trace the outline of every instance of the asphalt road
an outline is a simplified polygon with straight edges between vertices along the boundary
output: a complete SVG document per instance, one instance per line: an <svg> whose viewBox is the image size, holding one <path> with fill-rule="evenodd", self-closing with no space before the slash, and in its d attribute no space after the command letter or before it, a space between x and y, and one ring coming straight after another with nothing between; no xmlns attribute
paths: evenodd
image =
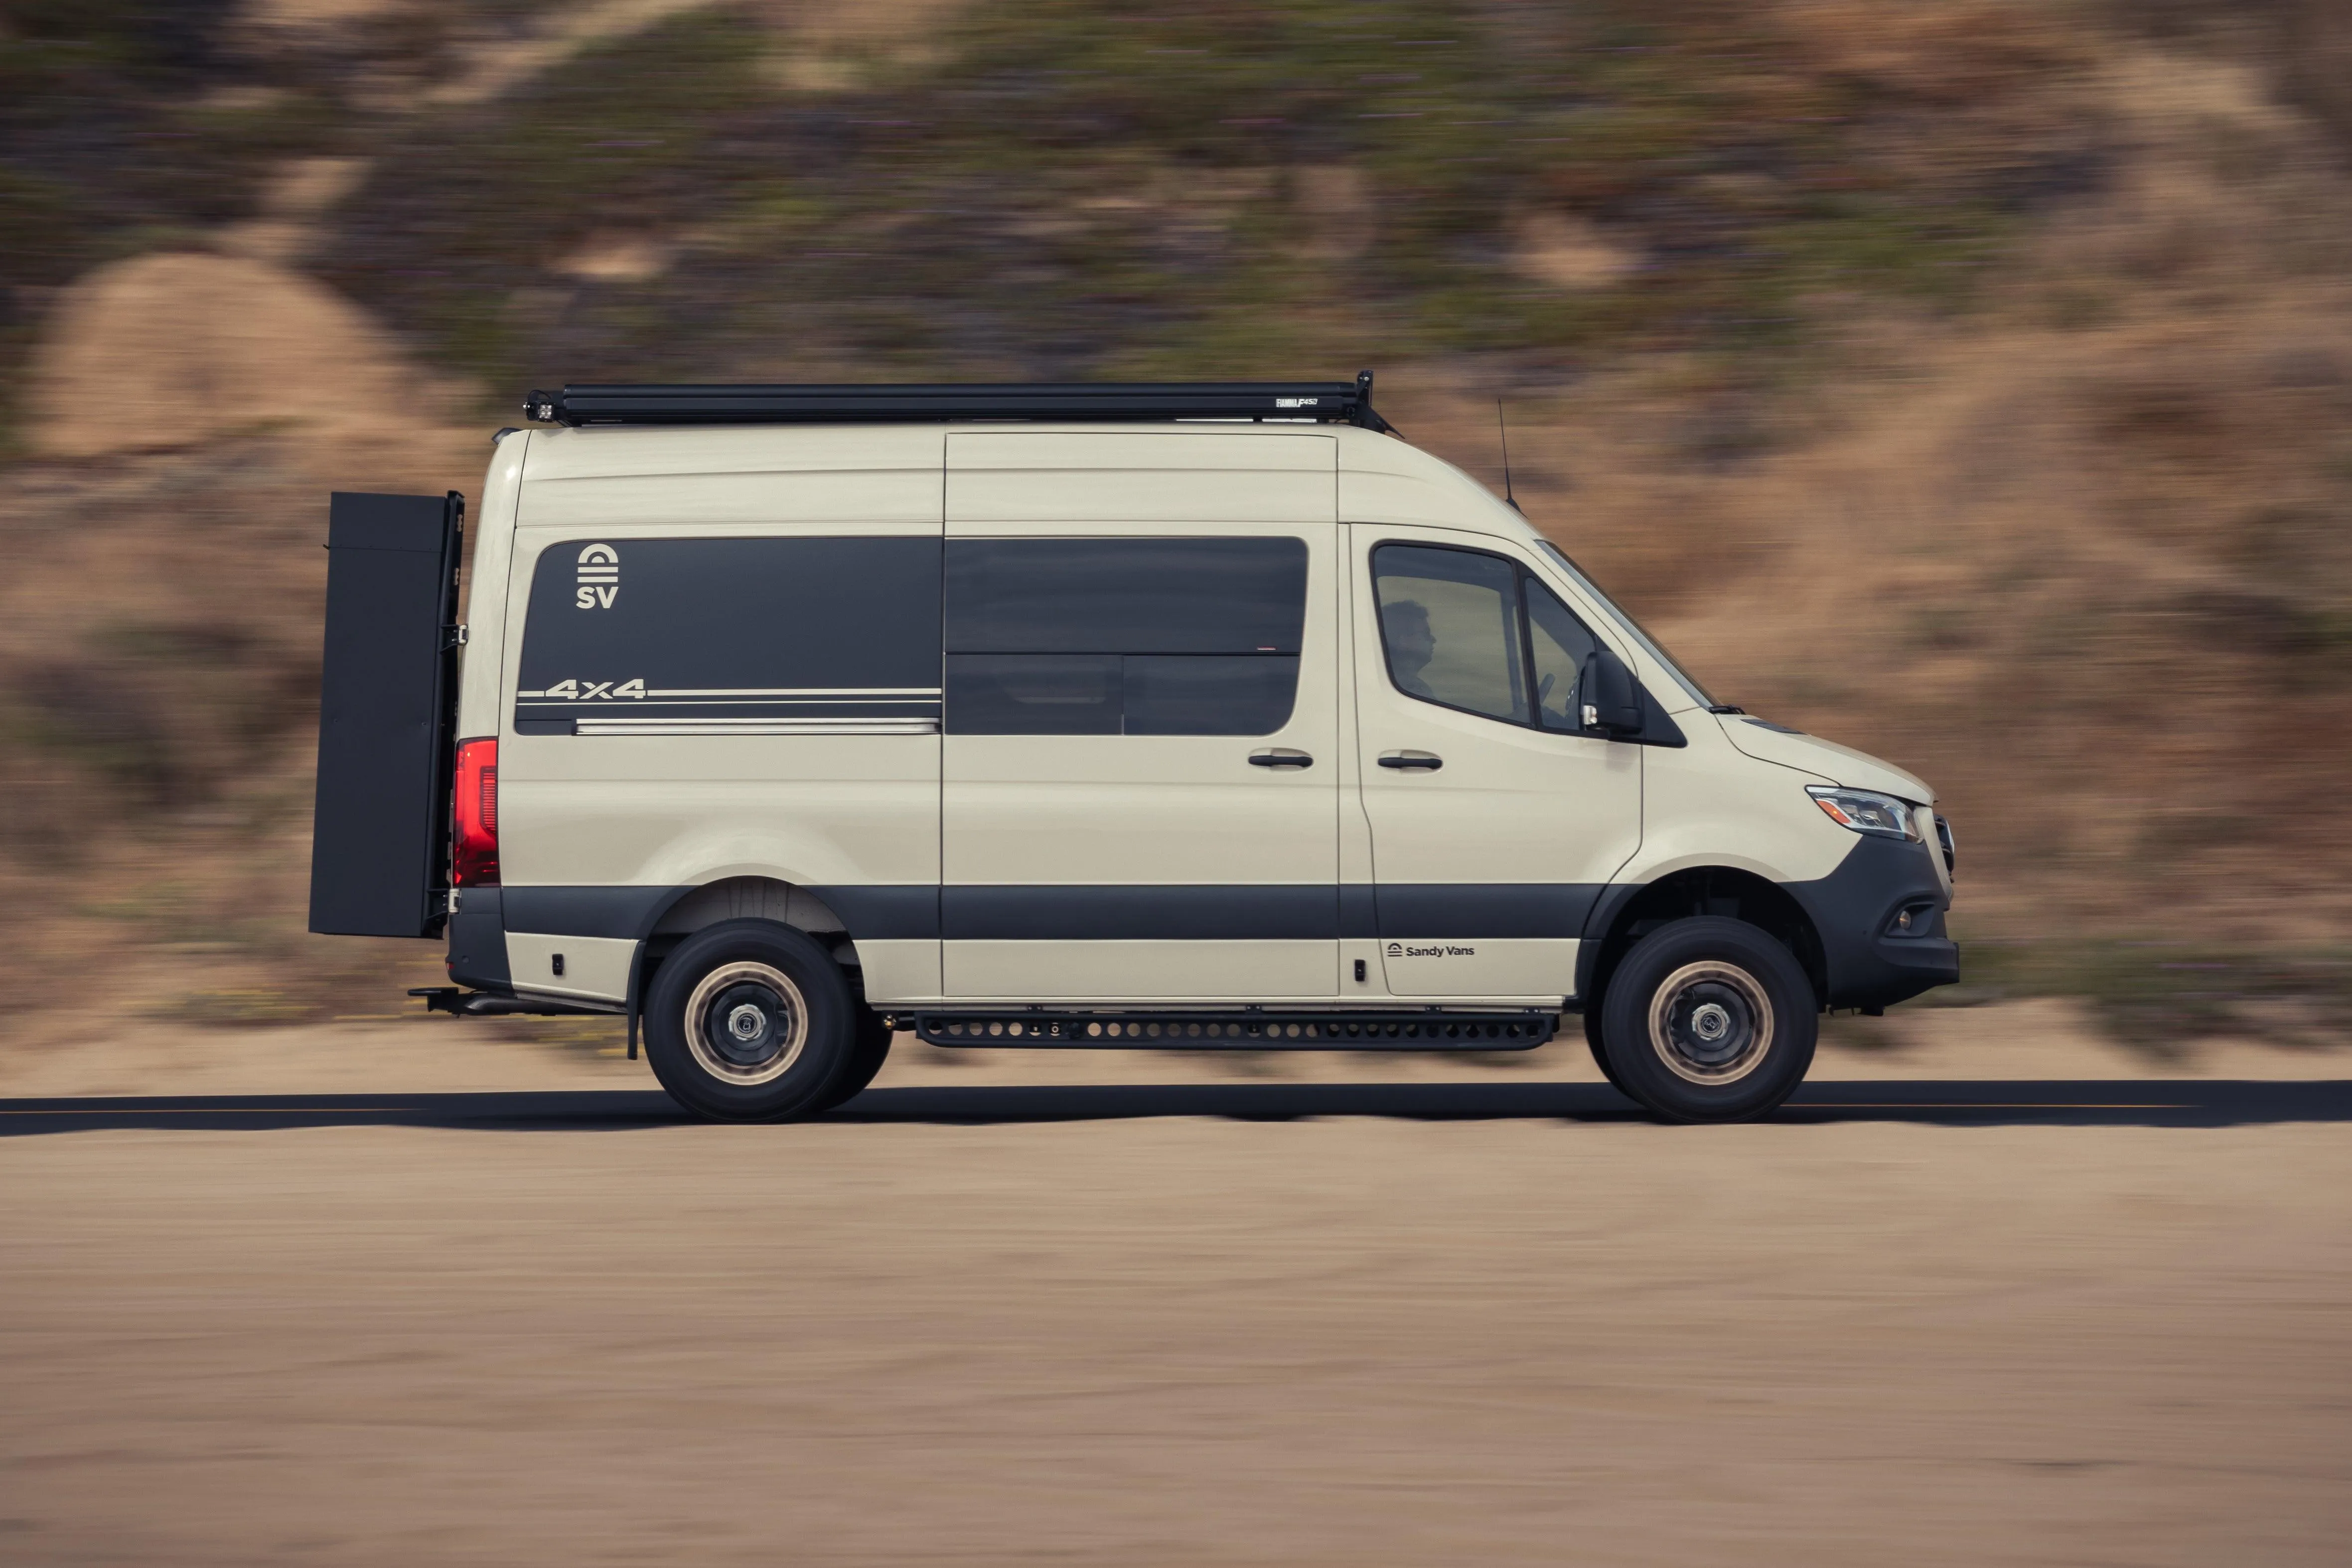
<svg viewBox="0 0 2352 1568"><path fill-rule="evenodd" d="M1415 1121L1643 1121L1646 1113L1603 1084L1490 1082L1408 1083L1200 1083L1069 1086L989 1085L875 1088L825 1119L835 1124L999 1125L1189 1116L1270 1123L1327 1117L1380 1117ZM2352 1121L2352 1081L1926 1081L1808 1084L1769 1121L1790 1123L1911 1123L1965 1125L2215 1127ZM248 1131L364 1125L499 1130L613 1129L691 1122L672 1101L656 1091L558 1090L481 1092L247 1094L0 1099L0 1137L125 1128Z"/></svg>

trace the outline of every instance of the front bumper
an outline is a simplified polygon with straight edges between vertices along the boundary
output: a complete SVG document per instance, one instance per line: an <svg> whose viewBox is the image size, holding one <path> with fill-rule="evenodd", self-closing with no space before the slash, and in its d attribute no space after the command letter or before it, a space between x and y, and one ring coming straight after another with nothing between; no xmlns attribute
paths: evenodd
<svg viewBox="0 0 2352 1568"><path fill-rule="evenodd" d="M1811 882L1783 884L1811 916L1822 941L1828 987L1824 1007L1879 1009L1913 998L1937 986L1956 983L1959 977L1958 948L1946 933L1945 918L1950 901L1929 845L1860 835L1845 859L1829 876ZM1907 910L1915 915L1908 929L1897 928L1897 918Z"/></svg>

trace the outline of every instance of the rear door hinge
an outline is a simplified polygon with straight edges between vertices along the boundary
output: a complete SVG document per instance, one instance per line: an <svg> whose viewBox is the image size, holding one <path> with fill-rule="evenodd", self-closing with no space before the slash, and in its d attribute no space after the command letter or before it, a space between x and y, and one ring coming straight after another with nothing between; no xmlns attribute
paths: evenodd
<svg viewBox="0 0 2352 1568"><path fill-rule="evenodd" d="M445 625L442 629L443 637L442 647L445 651L467 645L469 639L468 625L461 623L453 625Z"/></svg>

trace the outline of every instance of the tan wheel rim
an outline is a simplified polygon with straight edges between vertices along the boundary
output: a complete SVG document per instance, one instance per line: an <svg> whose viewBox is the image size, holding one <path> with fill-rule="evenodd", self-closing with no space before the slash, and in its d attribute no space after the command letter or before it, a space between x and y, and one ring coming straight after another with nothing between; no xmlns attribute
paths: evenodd
<svg viewBox="0 0 2352 1568"><path fill-rule="evenodd" d="M1649 1040L1659 1060L1678 1077L1696 1084L1717 1087L1737 1082L1753 1071L1769 1051L1774 1033L1774 1015L1769 997L1754 976L1735 965L1716 959L1689 964L1669 975L1654 994L1648 1015Z"/></svg>
<svg viewBox="0 0 2352 1568"><path fill-rule="evenodd" d="M804 1051L809 1032L805 1000L793 981L773 967L753 961L721 965L699 982L687 1002L684 1020L687 1041L696 1063L718 1081L743 1087L771 1082L790 1070Z"/></svg>

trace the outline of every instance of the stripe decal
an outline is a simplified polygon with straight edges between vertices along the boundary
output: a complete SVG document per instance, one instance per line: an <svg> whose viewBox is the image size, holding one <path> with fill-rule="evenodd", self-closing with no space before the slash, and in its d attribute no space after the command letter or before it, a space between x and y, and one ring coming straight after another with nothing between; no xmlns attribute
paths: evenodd
<svg viewBox="0 0 2352 1568"><path fill-rule="evenodd" d="M854 939L1049 941L1328 940L1379 937L1425 939L1578 938L1602 889L1597 884L1242 884L1025 886L830 885L807 888L837 914ZM503 891L507 929L526 933L634 938L646 934L657 911L688 888L655 887L509 887Z"/></svg>
<svg viewBox="0 0 2352 1568"><path fill-rule="evenodd" d="M937 688L844 688L800 690L747 688L738 691L700 688L658 689L616 700L609 692L594 696L551 696L543 692L519 693L515 705L515 727L520 734L600 736L634 734L673 736L705 734L751 735L836 734L930 735L940 732L942 702Z"/></svg>
<svg viewBox="0 0 2352 1568"><path fill-rule="evenodd" d="M631 735L662 737L701 736L883 735L933 735L940 732L938 718L867 717L843 716L821 718L759 717L672 717L577 718L571 732L579 736Z"/></svg>
<svg viewBox="0 0 2352 1568"><path fill-rule="evenodd" d="M726 698L736 699L798 697L836 699L869 698L899 700L937 699L942 695L940 686L891 688L651 688L647 695L649 698Z"/></svg>
<svg viewBox="0 0 2352 1568"><path fill-rule="evenodd" d="M899 687L887 688L822 687L816 688L649 688L642 697L603 698L598 701L626 703L678 699L719 699L730 701L779 698L792 699L917 701L940 698L940 687ZM542 699L559 706L579 699L550 698L545 691L529 690L516 693L519 700Z"/></svg>

